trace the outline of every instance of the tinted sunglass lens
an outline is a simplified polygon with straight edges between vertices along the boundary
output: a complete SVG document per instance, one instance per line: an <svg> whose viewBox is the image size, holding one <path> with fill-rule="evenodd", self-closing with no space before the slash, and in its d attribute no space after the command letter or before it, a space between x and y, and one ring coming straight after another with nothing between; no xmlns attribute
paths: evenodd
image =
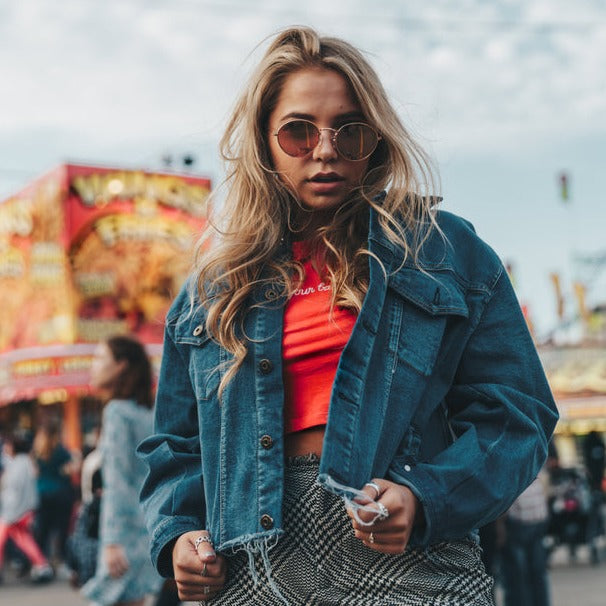
<svg viewBox="0 0 606 606"><path fill-rule="evenodd" d="M319 141L319 131L312 123L300 120L296 120L288 123L281 127L278 133L278 143L285 153L295 157L306 155L316 147Z"/></svg>
<svg viewBox="0 0 606 606"><path fill-rule="evenodd" d="M364 124L347 124L339 130L336 138L336 142L339 153L345 158L349 160L361 160L371 155L375 149L378 143L378 135L372 128Z"/></svg>

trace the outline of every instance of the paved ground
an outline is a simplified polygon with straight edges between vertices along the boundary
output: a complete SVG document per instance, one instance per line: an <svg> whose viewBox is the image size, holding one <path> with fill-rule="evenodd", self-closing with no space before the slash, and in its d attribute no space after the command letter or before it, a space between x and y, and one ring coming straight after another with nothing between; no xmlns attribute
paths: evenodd
<svg viewBox="0 0 606 606"><path fill-rule="evenodd" d="M588 554L581 549L575 562L570 562L566 552L560 551L554 554L550 577L552 596L552 606L604 606L606 602L606 562L602 561L598 566L592 566L588 560ZM33 586L28 583L14 578L8 574L4 584L0 588L0 606L86 606L86 601L64 581L58 581L42 586ZM500 591L496 595L500 603Z"/></svg>

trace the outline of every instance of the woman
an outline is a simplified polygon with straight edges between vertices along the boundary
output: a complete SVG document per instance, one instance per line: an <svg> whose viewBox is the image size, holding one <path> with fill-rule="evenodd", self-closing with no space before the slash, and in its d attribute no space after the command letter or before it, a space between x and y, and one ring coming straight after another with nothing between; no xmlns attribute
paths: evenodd
<svg viewBox="0 0 606 606"><path fill-rule="evenodd" d="M1 476L0 487L0 582L1 584L4 559L4 551L9 537L23 553L31 564L31 577L34 582L43 582L52 580L54 576L53 570L31 533L31 528L38 499L36 483L37 472L31 456L31 441L20 431L8 437L3 446L6 466Z"/></svg>
<svg viewBox="0 0 606 606"><path fill-rule="evenodd" d="M108 401L103 410L100 445L103 492L101 502L99 532L99 549L95 574L82 588L82 593L96 604L107 605L142 606L146 595L155 593L162 581L152 567L149 557L149 539L138 500L139 493L145 474L145 468L135 455L136 444L152 433L152 373L150 361L141 343L128 336L114 336L98 346L91 369L91 385L107 394Z"/></svg>
<svg viewBox="0 0 606 606"><path fill-rule="evenodd" d="M33 449L38 470L37 485L39 501L35 519L36 540L49 560L54 555L53 538L57 537L56 550L60 573L65 564L67 553L66 546L75 496L74 487L70 476L78 470L79 463L75 456L62 444L60 424L54 420L49 420L40 426L34 437Z"/></svg>
<svg viewBox="0 0 606 606"><path fill-rule="evenodd" d="M502 264L466 221L436 210L427 161L401 124L376 75L359 51L340 39L322 38L309 28L291 28L275 37L235 108L221 145L229 164L226 215L210 248L203 239L194 274L168 313L154 434L138 447L150 470L141 496L152 538L152 557L161 574L175 577L181 598L219 604L492 604L491 582L482 567L475 529L500 515L531 480L544 459L557 414L533 344Z"/></svg>

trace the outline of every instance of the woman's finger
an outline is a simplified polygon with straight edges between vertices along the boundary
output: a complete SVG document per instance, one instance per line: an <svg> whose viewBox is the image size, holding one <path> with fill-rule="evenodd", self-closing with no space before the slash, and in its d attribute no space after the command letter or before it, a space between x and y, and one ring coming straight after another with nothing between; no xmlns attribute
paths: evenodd
<svg viewBox="0 0 606 606"><path fill-rule="evenodd" d="M405 534L401 532L368 532L368 530L355 530L355 537L370 545L374 544L377 545L397 545L403 543L405 540Z"/></svg>
<svg viewBox="0 0 606 606"><path fill-rule="evenodd" d="M206 531L200 531L193 541L194 548L203 563L208 563L216 561L216 553L212 541L208 532Z"/></svg>
<svg viewBox="0 0 606 606"><path fill-rule="evenodd" d="M216 555L212 546L207 540L203 541L199 541L199 537L208 537L208 533L203 530L185 533L178 538L174 545L172 554L173 566L175 570L175 577L178 571L195 575L199 575L206 562L207 566L216 561ZM202 542L206 543L210 546L202 546Z"/></svg>
<svg viewBox="0 0 606 606"><path fill-rule="evenodd" d="M223 556L217 555L206 531L201 530L184 534L177 541L173 549L173 565L178 592L180 599L186 601L205 601L215 596L224 586L226 574L226 566Z"/></svg>
<svg viewBox="0 0 606 606"><path fill-rule="evenodd" d="M225 578L225 562L223 557L218 556L216 562L209 564L205 568L203 564L195 571L188 571L180 570L178 574L179 579L182 583L194 586L198 586L201 584L208 583L223 582Z"/></svg>
<svg viewBox="0 0 606 606"><path fill-rule="evenodd" d="M209 599L218 593L223 588L223 584L211 583L196 586L184 585L177 582L177 587L180 600L191 601L204 601Z"/></svg>

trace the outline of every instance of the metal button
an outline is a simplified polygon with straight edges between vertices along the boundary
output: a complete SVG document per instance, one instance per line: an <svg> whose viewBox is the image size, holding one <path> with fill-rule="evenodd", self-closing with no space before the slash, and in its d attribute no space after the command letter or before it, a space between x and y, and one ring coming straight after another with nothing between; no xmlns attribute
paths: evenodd
<svg viewBox="0 0 606 606"><path fill-rule="evenodd" d="M272 448L273 444L273 440L270 436L266 434L261 437L260 442L261 446L265 449L268 450Z"/></svg>
<svg viewBox="0 0 606 606"><path fill-rule="evenodd" d="M266 299L271 301L276 299L278 295L276 291L272 289L268 289L265 293L265 297Z"/></svg>
<svg viewBox="0 0 606 606"><path fill-rule="evenodd" d="M260 521L262 527L266 530L272 529L274 525L274 521L273 519L270 515L266 514L265 514L261 516Z"/></svg>
<svg viewBox="0 0 606 606"><path fill-rule="evenodd" d="M203 332L204 328L202 325L197 325L193 332L193 336L198 336Z"/></svg>
<svg viewBox="0 0 606 606"><path fill-rule="evenodd" d="M406 472L410 472L411 470L411 466L407 464L405 466L404 464L404 469Z"/></svg>
<svg viewBox="0 0 606 606"><path fill-rule="evenodd" d="M269 374L273 369L273 363L268 359L262 359L259 363L259 368L262 374Z"/></svg>

